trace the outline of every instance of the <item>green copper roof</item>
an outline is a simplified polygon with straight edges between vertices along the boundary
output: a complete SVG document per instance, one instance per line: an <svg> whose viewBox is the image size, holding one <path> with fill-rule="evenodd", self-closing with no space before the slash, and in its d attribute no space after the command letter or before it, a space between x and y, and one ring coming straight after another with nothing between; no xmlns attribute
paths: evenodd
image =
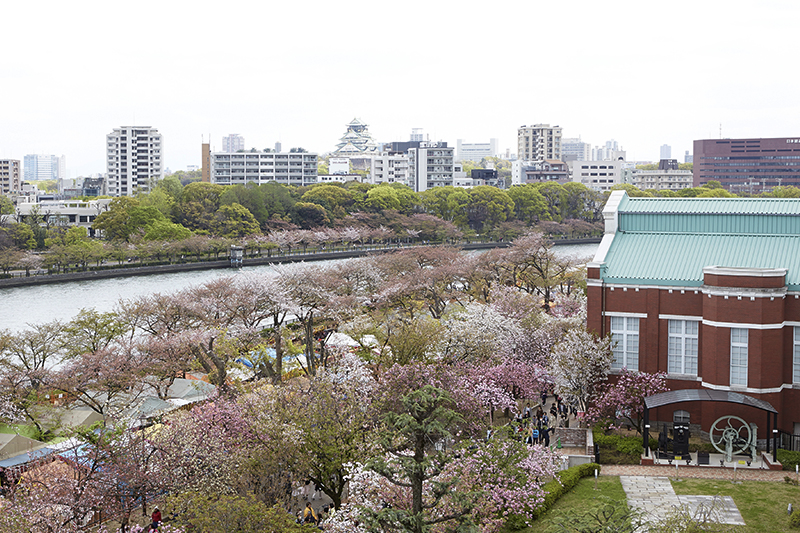
<svg viewBox="0 0 800 533"><path fill-rule="evenodd" d="M603 278L606 282L682 286L699 286L703 284L703 268L709 266L764 268L784 268L788 270L786 280L789 290L800 290L800 236L751 236L703 234L617 233L605 258L606 266L603 271Z"/></svg>
<svg viewBox="0 0 800 533"><path fill-rule="evenodd" d="M686 198L631 198L624 194L618 201L616 210L617 230L604 257L596 259L605 263L600 273L606 282L677 286L699 286L703 284L703 267L787 268L786 280L789 290L800 290L800 199ZM605 216L616 211L610 198Z"/></svg>

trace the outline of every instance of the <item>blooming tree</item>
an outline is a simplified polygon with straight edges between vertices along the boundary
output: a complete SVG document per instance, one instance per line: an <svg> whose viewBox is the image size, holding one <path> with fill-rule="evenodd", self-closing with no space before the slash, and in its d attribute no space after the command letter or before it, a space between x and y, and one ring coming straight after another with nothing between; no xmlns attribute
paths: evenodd
<svg viewBox="0 0 800 533"><path fill-rule="evenodd" d="M589 424L600 423L607 427L616 427L621 420L634 427L640 435L643 429L644 399L648 396L665 392L669 390L666 384L666 374L662 373L653 374L642 372L632 371L624 367L614 381L600 385L595 394L592 407L587 411L586 417Z"/></svg>
<svg viewBox="0 0 800 533"><path fill-rule="evenodd" d="M555 392L568 399L576 402L580 411L585 412L587 404L594 395L598 384L607 379L607 375L610 370L613 357L610 337L599 339L584 330L572 329L566 333L563 339L555 345L551 356L549 369L554 381Z"/></svg>

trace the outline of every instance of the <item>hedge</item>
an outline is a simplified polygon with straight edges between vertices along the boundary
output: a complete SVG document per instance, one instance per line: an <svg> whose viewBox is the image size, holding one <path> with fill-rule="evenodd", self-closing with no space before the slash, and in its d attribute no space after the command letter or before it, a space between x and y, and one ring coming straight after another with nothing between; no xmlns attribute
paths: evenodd
<svg viewBox="0 0 800 533"><path fill-rule="evenodd" d="M575 466L562 471L557 474L558 479L554 479L545 484L543 488L545 492L544 502L531 513L531 519L537 519L553 506L555 502L577 485L580 480L585 477L593 476L595 469L599 472L602 467L594 462Z"/></svg>
<svg viewBox="0 0 800 533"><path fill-rule="evenodd" d="M596 432L594 434L594 443L604 448L610 448L624 454L639 456L642 454L642 437L629 437L613 434L607 435ZM650 449L656 449L658 445L658 441L654 438L650 438Z"/></svg>
<svg viewBox="0 0 800 533"><path fill-rule="evenodd" d="M794 471L796 465L800 464L800 452L781 449L779 448L777 451L777 460L783 465L783 470L787 470Z"/></svg>

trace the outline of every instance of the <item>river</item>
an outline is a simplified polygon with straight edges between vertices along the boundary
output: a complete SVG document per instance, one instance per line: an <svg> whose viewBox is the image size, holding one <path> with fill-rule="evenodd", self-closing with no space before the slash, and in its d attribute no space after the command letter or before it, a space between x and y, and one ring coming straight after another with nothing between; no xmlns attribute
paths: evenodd
<svg viewBox="0 0 800 533"><path fill-rule="evenodd" d="M102 312L112 311L117 302L155 293L168 293L219 278L246 272L270 272L274 267L266 266L245 267L237 271L225 270L208 270L82 281L48 285L39 285L0 289L0 328L15 331L25 329L28 324L36 324L54 320L69 321L82 309L92 308ZM599 244L579 244L575 245L558 245L553 248L559 256L593 257ZM324 261L319 264L326 264L332 261Z"/></svg>

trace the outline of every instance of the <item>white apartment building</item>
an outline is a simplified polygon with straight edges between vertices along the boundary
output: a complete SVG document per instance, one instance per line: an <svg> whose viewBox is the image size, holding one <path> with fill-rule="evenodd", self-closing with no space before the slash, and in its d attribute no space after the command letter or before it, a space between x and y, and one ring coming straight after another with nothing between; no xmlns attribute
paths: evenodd
<svg viewBox="0 0 800 533"><path fill-rule="evenodd" d="M254 184L259 185L274 181L286 185L294 185L303 186L317 183L317 161L318 157L316 153L278 153L246 152L240 153L216 152L211 154L211 181L220 185Z"/></svg>
<svg viewBox="0 0 800 533"><path fill-rule="evenodd" d="M693 187L693 172L690 170L667 170L663 169L657 170L637 170L632 171L632 184L641 190L678 190Z"/></svg>
<svg viewBox="0 0 800 533"><path fill-rule="evenodd" d="M549 124L537 124L530 126L523 126L518 129L518 146L517 159L525 161L561 160L561 148L562 128L558 126L551 127Z"/></svg>
<svg viewBox="0 0 800 533"><path fill-rule="evenodd" d="M578 183L582 184L589 188L599 191L607 191L617 184L623 183L622 174L623 161L618 160L610 161L596 161L584 160L584 161L572 161L572 181Z"/></svg>
<svg viewBox="0 0 800 533"><path fill-rule="evenodd" d="M120 128L115 128L112 133L106 136L107 170L108 177L107 186L108 194L112 196L134 196L137 191L148 192L156 183L164 177L163 156L163 144L162 137L158 130L149 126L124 126Z"/></svg>
<svg viewBox="0 0 800 533"><path fill-rule="evenodd" d="M9 159L0 159L0 193L7 196L21 192L21 186L22 182L21 177L21 166L19 160Z"/></svg>
<svg viewBox="0 0 800 533"><path fill-rule="evenodd" d="M454 177L454 148L448 147L446 142L426 142L420 144L420 148L412 148L408 149L409 167L409 184L415 192L419 192L436 187L447 186L452 186Z"/></svg>
<svg viewBox="0 0 800 533"><path fill-rule="evenodd" d="M238 134L230 134L222 138L222 152L234 153L245 149L245 142L244 137Z"/></svg>
<svg viewBox="0 0 800 533"><path fill-rule="evenodd" d="M387 183L400 183L410 186L409 181L409 156L403 152L385 151L378 155L372 156L370 170L370 182L374 184Z"/></svg>
<svg viewBox="0 0 800 533"><path fill-rule="evenodd" d="M23 166L23 178L25 181L48 180L54 179L56 180L66 178L65 161L65 155L60 157L53 155L35 154L24 155Z"/></svg>
<svg viewBox="0 0 800 533"><path fill-rule="evenodd" d="M483 158L490 157L495 157L497 154L498 139L492 137L488 143L466 143L461 139L457 139L456 148L456 161L469 161L480 162Z"/></svg>

